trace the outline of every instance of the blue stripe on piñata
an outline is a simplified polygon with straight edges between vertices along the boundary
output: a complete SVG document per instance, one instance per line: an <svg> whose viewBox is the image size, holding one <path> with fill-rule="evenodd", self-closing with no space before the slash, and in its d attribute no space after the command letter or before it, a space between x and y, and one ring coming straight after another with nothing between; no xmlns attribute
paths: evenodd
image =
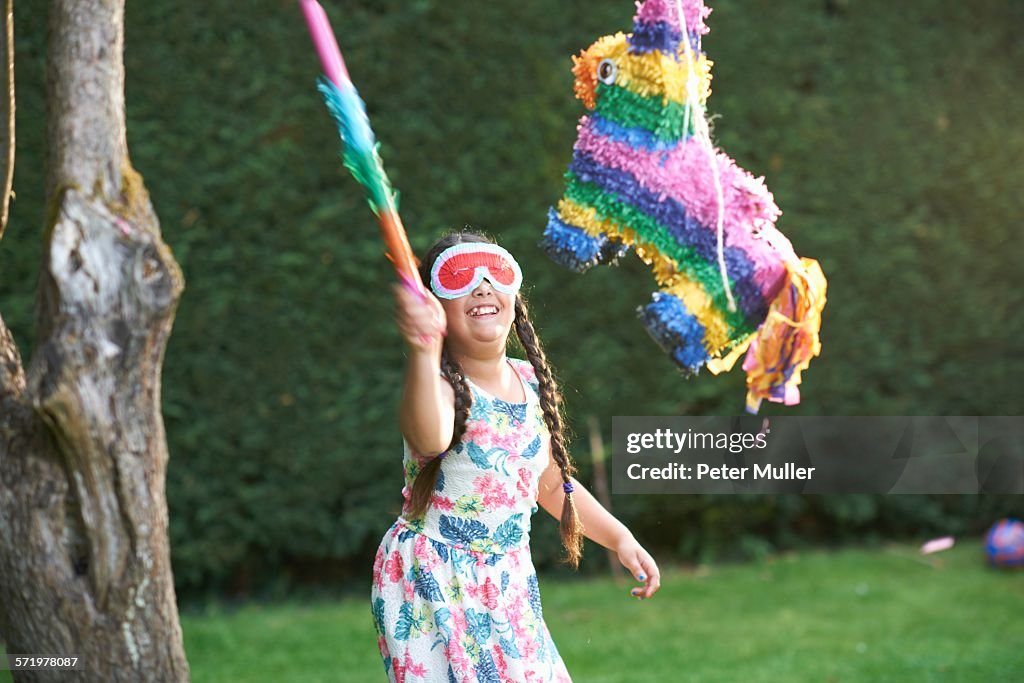
<svg viewBox="0 0 1024 683"><path fill-rule="evenodd" d="M697 255L709 263L717 263L717 234L690 215L679 201L668 197L663 200L640 184L632 174L600 165L589 155L576 151L569 171L581 181L591 183L605 191L616 195L621 201L633 206L664 227L679 244L693 248ZM726 246L724 252L727 270L739 308L746 319L757 325L767 316L769 302L764 301L759 288L753 279L754 268L746 253L737 247Z"/></svg>
<svg viewBox="0 0 1024 683"><path fill-rule="evenodd" d="M678 51L682 33L664 21L660 21L653 23L638 23L634 25L634 31L628 39L631 47L630 52L639 54L660 51L674 56L679 60Z"/></svg>
<svg viewBox="0 0 1024 683"><path fill-rule="evenodd" d="M653 339L688 373L696 373L709 358L703 343L705 330L695 317L688 313L683 303L676 296L663 292L655 292L652 296L652 302L637 309L638 316Z"/></svg>
<svg viewBox="0 0 1024 683"><path fill-rule="evenodd" d="M544 232L544 237L540 245L556 263L570 269L581 273L598 264L597 256L600 252L602 238L593 237L581 229L567 224L558 218L557 212L549 207L548 216L548 222Z"/></svg>
<svg viewBox="0 0 1024 683"><path fill-rule="evenodd" d="M598 264L612 263L627 252L630 247L618 240L604 236L594 237L578 227L568 224L561 220L554 209L549 208L547 226L544 232L544 238L539 244L557 264L581 273Z"/></svg>
<svg viewBox="0 0 1024 683"><path fill-rule="evenodd" d="M625 127L594 112L588 118L588 125L603 137L607 137L613 141L627 144L631 147L654 151L666 151L674 149L691 136L685 134L683 140L661 140L648 130L640 127Z"/></svg>

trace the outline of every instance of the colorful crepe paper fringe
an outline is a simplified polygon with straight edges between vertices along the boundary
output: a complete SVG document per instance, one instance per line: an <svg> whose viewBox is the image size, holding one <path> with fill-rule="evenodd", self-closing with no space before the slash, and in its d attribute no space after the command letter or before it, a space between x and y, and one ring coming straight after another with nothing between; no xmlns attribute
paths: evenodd
<svg viewBox="0 0 1024 683"><path fill-rule="evenodd" d="M324 77L319 77L317 86L344 142L343 163L353 176L365 189L367 202L374 213L397 211L397 197L384 170L378 150L379 146L370 127L364 104L354 87L341 89Z"/></svg>
<svg viewBox="0 0 1024 683"><path fill-rule="evenodd" d="M729 370L746 350L747 410L755 413L763 399L789 404L798 403L801 372L821 349L818 334L827 285L816 260L799 258L775 224L781 212L761 178L755 178L712 144L705 117L712 64L701 51L700 38L709 31L703 21L712 11L699 0L648 0L638 4L632 33L603 36L574 59L575 93L590 111L580 119L565 195L549 213L542 245L554 261L581 273L598 264L613 263L631 248L651 267L661 290L637 314L652 336L687 374L705 367L716 373Z"/></svg>
<svg viewBox="0 0 1024 683"><path fill-rule="evenodd" d="M747 374L748 391L747 410L756 413L762 399L794 405L800 401L799 385L802 371L808 366L810 359L820 353L819 331L826 287L826 281L818 263L811 259L803 258L799 265L787 263L788 275L784 288L772 303L767 319L758 334L752 338L743 367Z"/></svg>
<svg viewBox="0 0 1024 683"><path fill-rule="evenodd" d="M425 296L411 248L398 213L397 197L384 170L377 142L371 128L364 104L351 81L325 12L316 0L299 0L325 75L318 80L318 88L344 142L343 161L356 180L363 186L369 206L377 217L382 237L387 245L387 256L406 285L421 296Z"/></svg>

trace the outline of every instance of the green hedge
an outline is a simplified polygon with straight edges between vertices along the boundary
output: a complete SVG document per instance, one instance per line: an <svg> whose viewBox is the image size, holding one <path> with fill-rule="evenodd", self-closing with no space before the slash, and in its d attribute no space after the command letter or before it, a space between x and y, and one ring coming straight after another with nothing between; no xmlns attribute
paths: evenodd
<svg viewBox="0 0 1024 683"><path fill-rule="evenodd" d="M187 281L163 373L164 412L171 451L168 482L173 554L179 593L255 590L269 585L367 576L375 545L400 508L401 448L395 418L401 383L402 345L391 321L390 273L372 216L338 159L339 142L313 84L319 68L295 3L266 2L247 5L217 0L190 7L156 0L128 3L126 60L129 145ZM711 107L718 144L767 184L784 212L779 224L801 254L819 259L830 282L821 353L804 377L802 405L791 409L767 406L765 414L1021 414L1024 322L1016 231L1022 211L1024 134L1016 119L1024 100L1017 83L1024 68L1024 48L1015 31L1024 18L1020 3L724 0L715 4L704 46L714 64ZM523 263L538 328L564 385L570 420L579 432L593 414L609 438L612 414L733 414L743 409L743 373L681 380L632 313L654 288L650 274L636 259L580 277L557 267L536 247L549 205L559 198L581 108L573 97L569 57L601 35L629 29L634 3L623 0L525 0L509 3L369 0L325 3L374 125L414 248L421 249L444 229L471 224L498 235ZM667 559L749 555L802 543L980 529L999 514L1022 508L1016 498L616 496L615 512ZM45 21L40 7L17 11L18 160L13 217L0 250L0 306L27 358L31 355L32 303L41 253ZM550 568L557 554L554 522L541 513L534 534L537 563ZM574 450L587 480L585 437Z"/></svg>

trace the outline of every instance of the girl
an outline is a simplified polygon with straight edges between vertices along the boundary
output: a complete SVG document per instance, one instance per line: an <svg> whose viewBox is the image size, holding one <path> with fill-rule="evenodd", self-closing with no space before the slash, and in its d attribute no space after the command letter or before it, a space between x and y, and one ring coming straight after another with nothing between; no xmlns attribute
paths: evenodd
<svg viewBox="0 0 1024 683"><path fill-rule="evenodd" d="M539 504L559 522L569 565L578 567L584 536L617 553L620 561L644 585L630 592L639 599L650 597L660 587L659 568L626 527L611 515L571 476L576 471L563 439L559 392L518 290L523 278L518 264L506 250L477 234L464 232L446 236L433 245L422 260L419 275L434 295L396 286L397 324L408 346L407 368L399 424L404 438L405 482L402 513L382 538L374 564L371 600L380 651L389 680L449 683L570 682L570 677L543 619L538 582L529 547L530 521ZM529 361L506 358L506 343L512 326Z"/></svg>

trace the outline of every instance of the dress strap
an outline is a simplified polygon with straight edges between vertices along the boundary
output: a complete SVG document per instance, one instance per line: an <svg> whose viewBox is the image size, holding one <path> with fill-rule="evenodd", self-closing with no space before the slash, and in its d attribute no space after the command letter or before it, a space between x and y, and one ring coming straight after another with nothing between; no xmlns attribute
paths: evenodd
<svg viewBox="0 0 1024 683"><path fill-rule="evenodd" d="M539 383L536 379L532 365L527 360L508 358L510 364L523 383L524 387L528 387L533 393L539 401ZM526 400L529 401L529 395Z"/></svg>

